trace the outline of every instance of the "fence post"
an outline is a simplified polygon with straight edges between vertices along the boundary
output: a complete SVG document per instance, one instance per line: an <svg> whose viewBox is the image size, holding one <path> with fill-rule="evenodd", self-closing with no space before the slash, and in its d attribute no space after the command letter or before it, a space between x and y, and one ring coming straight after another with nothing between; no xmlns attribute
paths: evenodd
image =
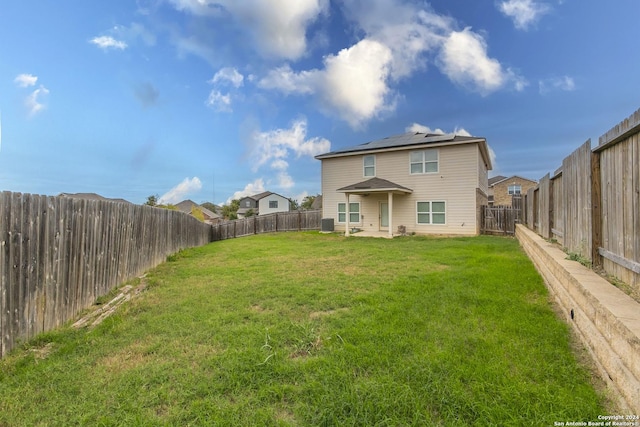
<svg viewBox="0 0 640 427"><path fill-rule="evenodd" d="M599 249L602 245L602 210L601 206L602 202L601 174L600 165L600 152L591 152L591 194L592 198L591 202L592 210L592 264L595 267L601 267L603 264Z"/></svg>
<svg viewBox="0 0 640 427"><path fill-rule="evenodd" d="M278 214L276 211L275 216L275 230L277 233L278 229Z"/></svg>
<svg viewBox="0 0 640 427"><path fill-rule="evenodd" d="M301 231L301 211L298 211L298 231Z"/></svg>

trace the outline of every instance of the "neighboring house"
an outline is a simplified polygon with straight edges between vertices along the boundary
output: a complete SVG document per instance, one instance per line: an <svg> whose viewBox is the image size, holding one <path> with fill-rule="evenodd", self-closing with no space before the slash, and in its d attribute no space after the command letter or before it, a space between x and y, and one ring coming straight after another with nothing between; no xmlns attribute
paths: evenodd
<svg viewBox="0 0 640 427"><path fill-rule="evenodd" d="M310 211L311 210L321 210L322 208L322 195L317 195L311 205Z"/></svg>
<svg viewBox="0 0 640 427"><path fill-rule="evenodd" d="M192 215L194 208L199 209L202 213L204 217L204 222L210 224L214 224L220 222L222 219L221 215L211 211L208 209L201 206L190 200L185 200L175 205L176 208L182 212Z"/></svg>
<svg viewBox="0 0 640 427"><path fill-rule="evenodd" d="M239 218L243 218L249 210L252 210L255 215L262 215L279 212L290 212L290 200L276 193L267 191L252 196L248 196L239 200L239 208L237 212Z"/></svg>
<svg viewBox="0 0 640 427"><path fill-rule="evenodd" d="M475 235L479 233L481 205L487 205L488 182L487 173L492 167L485 138L453 135L440 135L420 133L406 133L315 156L322 162L323 218L334 218L334 228L349 234L351 227L367 231L382 231L391 236L401 230L407 233Z"/></svg>
<svg viewBox="0 0 640 427"><path fill-rule="evenodd" d="M497 175L488 179L489 190L488 191L488 205L493 207L494 203L494 192L493 185L497 182L501 181L507 178L507 177L501 175Z"/></svg>
<svg viewBox="0 0 640 427"><path fill-rule="evenodd" d="M64 197L78 199L93 200L112 201L110 202L127 203L132 203L124 199L118 198L107 198L99 195L95 193L60 193L57 197Z"/></svg>
<svg viewBox="0 0 640 427"><path fill-rule="evenodd" d="M525 195L529 189L534 187L538 184L536 181L514 175L510 177L498 176L489 179L489 206L512 206L512 199L514 195Z"/></svg>

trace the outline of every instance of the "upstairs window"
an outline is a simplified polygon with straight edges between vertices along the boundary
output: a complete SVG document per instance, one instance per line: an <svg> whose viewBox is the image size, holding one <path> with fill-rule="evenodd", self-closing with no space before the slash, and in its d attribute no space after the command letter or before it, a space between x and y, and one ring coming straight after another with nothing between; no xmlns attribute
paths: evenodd
<svg viewBox="0 0 640 427"><path fill-rule="evenodd" d="M368 155L363 157L363 168L364 170L363 175L366 177L375 177L376 175L375 166L375 162L376 160L375 155Z"/></svg>
<svg viewBox="0 0 640 427"><path fill-rule="evenodd" d="M245 207L250 207L251 205L250 201L248 200L246 200L245 203Z"/></svg>
<svg viewBox="0 0 640 427"><path fill-rule="evenodd" d="M414 151L410 153L410 173L413 174L438 173L438 151L435 149L426 149L428 150Z"/></svg>
<svg viewBox="0 0 640 427"><path fill-rule="evenodd" d="M276 200L273 200L269 201L269 208L272 209L277 209L278 207L278 201Z"/></svg>
<svg viewBox="0 0 640 427"><path fill-rule="evenodd" d="M508 188L508 194L511 195L520 195L521 193L521 185L517 184L513 184L515 185L509 185Z"/></svg>

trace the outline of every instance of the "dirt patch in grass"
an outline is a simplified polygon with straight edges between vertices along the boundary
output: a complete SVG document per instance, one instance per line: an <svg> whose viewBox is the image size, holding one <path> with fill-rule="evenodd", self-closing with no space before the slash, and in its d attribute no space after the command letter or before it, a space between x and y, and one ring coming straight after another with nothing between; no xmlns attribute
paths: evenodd
<svg viewBox="0 0 640 427"><path fill-rule="evenodd" d="M41 360L45 359L52 353L54 348L54 344L50 342L40 347L31 349L29 350L33 353L36 360Z"/></svg>
<svg viewBox="0 0 640 427"><path fill-rule="evenodd" d="M309 316L310 319L316 319L324 317L333 315L337 313L340 313L349 311L349 308L345 307L344 308L332 309L334 310L315 311L310 313Z"/></svg>
<svg viewBox="0 0 640 427"><path fill-rule="evenodd" d="M277 408L275 415L275 420L286 424L287 425L298 425L298 423L293 412L287 408Z"/></svg>
<svg viewBox="0 0 640 427"><path fill-rule="evenodd" d="M150 345L150 342L135 342L129 346L113 354L108 355L98 362L98 365L105 367L109 373L121 373L149 363L152 358L148 350Z"/></svg>

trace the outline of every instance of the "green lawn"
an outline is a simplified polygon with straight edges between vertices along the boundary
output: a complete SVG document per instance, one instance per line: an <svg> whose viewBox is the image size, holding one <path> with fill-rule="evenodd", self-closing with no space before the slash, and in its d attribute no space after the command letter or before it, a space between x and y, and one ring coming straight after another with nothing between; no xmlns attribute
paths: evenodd
<svg viewBox="0 0 640 427"><path fill-rule="evenodd" d="M95 329L75 331L70 328L46 334L0 361L0 425L179 425L385 425L478 425L552 425L556 421L594 420L606 411L603 397L594 391L589 371L578 364L572 352L568 327L556 318L542 280L515 240L495 237L453 238L408 237L392 239L348 238L311 232L261 235L219 242L177 254L147 275L148 289Z"/></svg>

